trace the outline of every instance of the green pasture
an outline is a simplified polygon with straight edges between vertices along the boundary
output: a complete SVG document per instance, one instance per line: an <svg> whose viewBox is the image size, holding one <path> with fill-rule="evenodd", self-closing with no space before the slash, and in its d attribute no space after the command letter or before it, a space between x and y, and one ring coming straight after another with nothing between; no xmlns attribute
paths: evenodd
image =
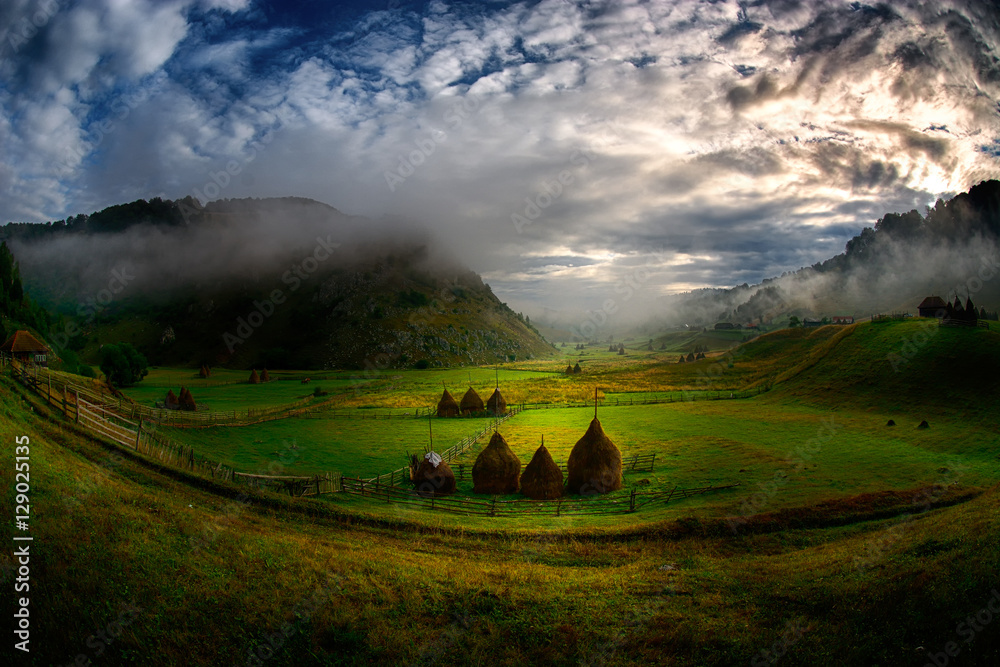
<svg viewBox="0 0 1000 667"><path fill-rule="evenodd" d="M161 428L161 434L176 442L191 446L202 456L227 464L242 472L295 475L337 471L351 477L371 477L406 465L406 453L422 453L429 440L428 419L406 418L398 419L331 419L320 416L316 418L291 418L238 427L221 426L195 429ZM432 426L435 449L442 450L452 446L465 437L476 433L489 423L489 419L477 418L435 419Z"/></svg>

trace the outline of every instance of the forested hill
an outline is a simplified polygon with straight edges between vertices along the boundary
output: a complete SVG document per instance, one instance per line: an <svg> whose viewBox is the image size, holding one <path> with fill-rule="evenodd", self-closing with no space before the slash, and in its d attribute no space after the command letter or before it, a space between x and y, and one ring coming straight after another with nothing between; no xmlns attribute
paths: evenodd
<svg viewBox="0 0 1000 667"><path fill-rule="evenodd" d="M988 180L947 201L939 200L925 211L889 212L847 242L844 252L822 262L766 280L756 285L744 284L728 289L707 289L666 298L661 306L663 313L652 326L710 326L719 321L738 323L777 322L791 315L821 318L839 314L859 316L896 311L917 314L916 307L925 296L972 298L975 304L993 312L1000 308L1000 181Z"/></svg>
<svg viewBox="0 0 1000 667"><path fill-rule="evenodd" d="M41 335L56 342L68 339L67 347L92 361L104 342L133 342L153 364L288 368L363 368L370 364L391 367L485 364L554 352L527 319L501 302L479 276L442 250L425 234L405 225L348 216L325 204L302 198L223 200L200 206L196 200L142 200L42 225L9 224L2 229L19 264L24 290L61 318Z"/></svg>

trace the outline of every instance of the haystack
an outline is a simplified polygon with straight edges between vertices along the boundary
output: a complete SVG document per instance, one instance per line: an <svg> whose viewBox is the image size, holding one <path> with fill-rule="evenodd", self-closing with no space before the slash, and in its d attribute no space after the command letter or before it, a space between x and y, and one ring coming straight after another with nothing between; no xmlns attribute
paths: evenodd
<svg viewBox="0 0 1000 667"><path fill-rule="evenodd" d="M180 409L187 411L196 411L197 407L192 395L188 389L181 387L179 397Z"/></svg>
<svg viewBox="0 0 1000 667"><path fill-rule="evenodd" d="M582 370L579 363L577 362L573 369L573 374L578 374L582 372Z"/></svg>
<svg viewBox="0 0 1000 667"><path fill-rule="evenodd" d="M924 429L929 428L929 424L926 420L922 420L924 421L921 421L917 428L920 429Z"/></svg>
<svg viewBox="0 0 1000 667"><path fill-rule="evenodd" d="M445 389L437 407L437 417L452 417L457 416L460 412L460 408L458 403L452 395Z"/></svg>
<svg viewBox="0 0 1000 667"><path fill-rule="evenodd" d="M493 393L487 401L487 407L490 412L495 415L502 415L507 413L507 403L497 387Z"/></svg>
<svg viewBox="0 0 1000 667"><path fill-rule="evenodd" d="M894 420L893 419L889 419L886 425L887 426L895 426L896 424Z"/></svg>
<svg viewBox="0 0 1000 667"><path fill-rule="evenodd" d="M411 478L418 494L424 498L449 495L455 492L456 486L455 476L449 465L445 462L435 452L429 452L420 459L415 468L411 465Z"/></svg>
<svg viewBox="0 0 1000 667"><path fill-rule="evenodd" d="M260 384L260 379L255 369L253 369L248 381L250 385L251 384Z"/></svg>
<svg viewBox="0 0 1000 667"><path fill-rule="evenodd" d="M695 356L693 352L689 352L686 358L687 361L690 362L695 361Z"/></svg>
<svg viewBox="0 0 1000 667"><path fill-rule="evenodd" d="M173 392L172 390L168 390L165 400L165 405L166 409L172 410L176 410L180 409L180 404L177 396Z"/></svg>
<svg viewBox="0 0 1000 667"><path fill-rule="evenodd" d="M473 493L503 495L517 492L520 487L521 462L510 448L505 440L499 432L495 432L487 446L479 454L473 466L472 474L474 484Z"/></svg>
<svg viewBox="0 0 1000 667"><path fill-rule="evenodd" d="M485 408L482 400L472 387L470 387L462 398L460 405L461 413L465 415L484 412Z"/></svg>
<svg viewBox="0 0 1000 667"><path fill-rule="evenodd" d="M575 445L568 459L568 478L567 489L570 493L591 495L597 493L607 493L622 488L622 461L621 452L604 432L599 420L595 417L584 435Z"/></svg>
<svg viewBox="0 0 1000 667"><path fill-rule="evenodd" d="M269 382L271 379L268 370L265 368L262 372L261 377L260 375L260 380L262 383Z"/></svg>
<svg viewBox="0 0 1000 667"><path fill-rule="evenodd" d="M524 469L521 479L521 491L523 495L535 500L546 500L562 497L564 492L563 485L564 479L562 471L555 463L543 442Z"/></svg>
<svg viewBox="0 0 1000 667"><path fill-rule="evenodd" d="M625 349L624 347L619 347L617 355L624 355L626 354Z"/></svg>
<svg viewBox="0 0 1000 667"><path fill-rule="evenodd" d="M202 365L199 371L199 377L205 379L210 377L211 373L207 365Z"/></svg>
<svg viewBox="0 0 1000 667"><path fill-rule="evenodd" d="M573 374L573 366L571 365L567 365L565 372L565 374L569 374L569 375Z"/></svg>
<svg viewBox="0 0 1000 667"><path fill-rule="evenodd" d="M678 363L685 363L685 357L682 353L682 355L680 355Z"/></svg>

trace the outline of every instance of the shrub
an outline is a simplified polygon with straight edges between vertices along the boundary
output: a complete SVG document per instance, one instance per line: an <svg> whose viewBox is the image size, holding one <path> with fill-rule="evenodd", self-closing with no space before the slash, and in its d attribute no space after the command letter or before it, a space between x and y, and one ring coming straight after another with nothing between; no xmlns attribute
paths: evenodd
<svg viewBox="0 0 1000 667"><path fill-rule="evenodd" d="M148 372L148 363L144 355L139 352L129 343L121 343L116 345L112 344L105 345L101 350L101 357L100 368L109 381L117 386L124 387L132 386L146 376Z"/></svg>

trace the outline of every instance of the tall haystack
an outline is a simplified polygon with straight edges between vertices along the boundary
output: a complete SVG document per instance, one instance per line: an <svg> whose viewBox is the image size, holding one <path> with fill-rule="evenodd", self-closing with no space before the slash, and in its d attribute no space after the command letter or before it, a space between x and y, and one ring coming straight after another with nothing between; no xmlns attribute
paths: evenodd
<svg viewBox="0 0 1000 667"><path fill-rule="evenodd" d="M177 397L171 389L168 392L165 399L165 405L166 409L172 410L176 410L180 409L180 403Z"/></svg>
<svg viewBox="0 0 1000 667"><path fill-rule="evenodd" d="M187 411L196 411L197 407L192 395L188 389L181 387L179 397L180 409Z"/></svg>
<svg viewBox="0 0 1000 667"><path fill-rule="evenodd" d="M455 492L456 482L454 473L448 464L435 452L429 452L417 462L414 454L410 467L410 474L417 493L424 498L449 495Z"/></svg>
<svg viewBox="0 0 1000 667"><path fill-rule="evenodd" d="M482 400L472 387L470 387L463 397L460 404L461 414L466 415L484 412L485 408Z"/></svg>
<svg viewBox="0 0 1000 667"><path fill-rule="evenodd" d="M206 365L202 365L199 371L199 377L205 379L209 378L211 375L210 369Z"/></svg>
<svg viewBox="0 0 1000 667"><path fill-rule="evenodd" d="M572 365L567 365L565 372L565 374L572 375L574 370Z"/></svg>
<svg viewBox="0 0 1000 667"><path fill-rule="evenodd" d="M575 445L568 459L568 478L567 489L570 493L590 495L597 493L607 493L622 488L622 461L621 452L605 433L599 420L595 417L584 435Z"/></svg>
<svg viewBox="0 0 1000 667"><path fill-rule="evenodd" d="M497 387L493 393L487 401L487 409L494 415L502 415L507 413L507 403Z"/></svg>
<svg viewBox="0 0 1000 667"><path fill-rule="evenodd" d="M453 396L445 389L437 407L437 417L452 417L457 416L460 412L460 406Z"/></svg>
<svg viewBox="0 0 1000 667"><path fill-rule="evenodd" d="M523 495L535 500L547 500L562 497L564 493L563 483L564 479L563 474L542 442L525 468L521 478L521 491Z"/></svg>
<svg viewBox="0 0 1000 667"><path fill-rule="evenodd" d="M261 377L260 375L260 380L262 383L269 382L271 379L268 370L265 368L262 372Z"/></svg>
<svg viewBox="0 0 1000 667"><path fill-rule="evenodd" d="M625 349L622 345L618 350L618 355L625 355L626 353Z"/></svg>
<svg viewBox="0 0 1000 667"><path fill-rule="evenodd" d="M251 384L260 384L260 379L255 369L253 369L248 381L250 385Z"/></svg>
<svg viewBox="0 0 1000 667"><path fill-rule="evenodd" d="M582 372L582 370L579 363L577 362L573 369L573 374L578 374Z"/></svg>
<svg viewBox="0 0 1000 667"><path fill-rule="evenodd" d="M508 494L517 492L520 487L521 462L510 448L505 440L499 432L495 432L486 448L481 451L473 465L472 474L474 485L473 492L485 494Z"/></svg>

